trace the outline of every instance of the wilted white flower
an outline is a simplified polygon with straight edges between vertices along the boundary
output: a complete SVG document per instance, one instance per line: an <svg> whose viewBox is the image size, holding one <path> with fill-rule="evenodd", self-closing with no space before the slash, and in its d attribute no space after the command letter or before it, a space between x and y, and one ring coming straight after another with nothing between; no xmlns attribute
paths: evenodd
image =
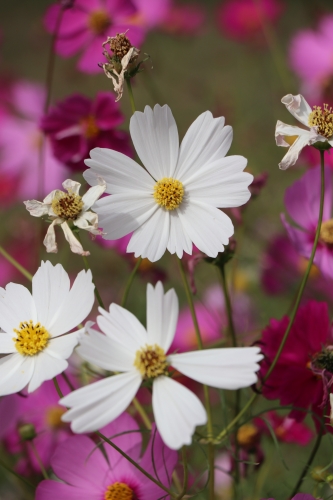
<svg viewBox="0 0 333 500"><path fill-rule="evenodd" d="M78 332L68 333L85 319L91 310L94 302L94 288L91 271L80 271L70 290L70 283L69 276L60 264L54 266L48 261L42 263L32 280L32 294L23 286L19 284L9 283L5 289L0 288L0 326L2 330L0 334L0 354L6 354L0 361L0 396L19 392L28 384L28 392L34 391L46 380L51 379L66 369L68 365L66 360L71 354L78 341Z"/></svg>
<svg viewBox="0 0 333 500"><path fill-rule="evenodd" d="M89 210L106 189L106 185L103 180L98 179L97 185L91 188L81 197L79 194L81 184L69 179L62 184L67 193L59 190L54 190L41 202L34 200L30 200L23 202L32 216L39 217L47 215L52 221L43 242L48 253L57 253L57 246L55 232L55 225L60 225L69 244L72 252L81 255L89 255L89 251L84 251L82 245L74 235L68 224L69 221L76 227L87 231L94 235L103 234L98 228L98 215Z"/></svg>
<svg viewBox="0 0 333 500"><path fill-rule="evenodd" d="M282 98L281 102L285 105L289 112L301 123L307 128L305 129L295 126L288 125L280 121L277 122L275 134L276 142L277 146L290 147L287 153L279 164L280 169L284 170L295 164L301 151L305 146L314 144L317 142L327 143L328 148L333 146L333 110L326 103L322 107L316 106L312 109L302 95L295 95L288 94ZM285 137L296 137L296 140L291 144L285 141Z"/></svg>
<svg viewBox="0 0 333 500"><path fill-rule="evenodd" d="M156 425L166 445L175 450L186 444L190 444L195 427L206 423L206 412L199 398L187 388L172 378L168 367L174 368L185 375L201 383L224 389L237 389L254 384L257 379L258 361L262 359L259 347L209 349L178 354L167 354L174 338L178 316L178 300L175 292L172 288L165 295L161 281L154 287L148 283L147 290L147 328L146 330L134 315L116 304L111 304L109 311L100 308L97 323L103 334L88 326L89 334L82 335L78 352L87 361L109 371L124 372L107 378L75 391L61 399L60 403L71 409L61 417L65 422L72 422L71 427L74 432L84 433L99 429L115 419L129 406L144 379L152 381L152 402Z"/></svg>
<svg viewBox="0 0 333 500"><path fill-rule="evenodd" d="M95 186L98 175L105 179L107 186L106 192L113 195L99 200L93 207L98 214L106 239L117 239L134 231L126 251L153 261L160 259L167 249L181 258L184 251L192 255L192 242L200 250L212 258L222 251L234 232L233 224L228 216L217 208L237 207L246 203L250 197L248 186L254 178L251 174L243 172L248 160L241 156L225 157L232 142L232 128L224 125L224 117L214 118L208 111L200 115L190 127L179 148L178 130L173 116L169 107L156 105L153 110L147 105L144 112L135 112L130 121L130 132L136 150L145 168L121 153L108 149L96 148L91 151L91 159L84 162L91 168L83 174L88 183Z"/></svg>

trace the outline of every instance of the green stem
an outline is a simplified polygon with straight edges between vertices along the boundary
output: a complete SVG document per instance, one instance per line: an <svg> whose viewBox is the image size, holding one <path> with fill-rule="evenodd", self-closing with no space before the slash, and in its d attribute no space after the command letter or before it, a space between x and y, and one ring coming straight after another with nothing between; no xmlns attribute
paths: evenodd
<svg viewBox="0 0 333 500"><path fill-rule="evenodd" d="M13 470L2 461L2 459L0 459L0 466L12 474L23 482L30 487L34 489L36 489L37 488L24 477L20 475Z"/></svg>
<svg viewBox="0 0 333 500"><path fill-rule="evenodd" d="M187 491L188 479L188 470L187 461L186 448L184 445L182 448L183 473L183 485L182 489L180 493L177 497L177 500L181 500L183 498Z"/></svg>
<svg viewBox="0 0 333 500"><path fill-rule="evenodd" d="M55 376L53 379L54 385L59 397L62 398L65 396L63 395L57 380Z"/></svg>
<svg viewBox="0 0 333 500"><path fill-rule="evenodd" d="M130 80L129 78L126 78L127 87L129 96L130 103L131 105L132 113L134 114L136 110L134 98L133 92Z"/></svg>
<svg viewBox="0 0 333 500"><path fill-rule="evenodd" d="M130 275L125 288L122 299L121 304L122 307L126 307L125 306L128 296L129 292L135 276L137 272L142 261L142 257L139 257Z"/></svg>
<svg viewBox="0 0 333 500"><path fill-rule="evenodd" d="M207 386L203 384L204 395L205 399L205 404L207 415L207 423L208 451L209 471L210 469L209 480L209 496L210 500L214 500L215 495L214 488L215 490L214 477L214 446L211 440L213 437L213 432L212 413L209 396L209 390ZM203 344L195 310L193 298L187 279L184 267L182 261L177 257L178 264L189 306L195 331L199 351L203 349Z"/></svg>
<svg viewBox="0 0 333 500"><path fill-rule="evenodd" d="M166 487L145 470L128 455L116 445L109 439L101 433L98 431L96 431L95 434L100 437L100 438L111 446L127 460L142 473L149 479L166 492L173 498L177 498L171 490Z"/></svg>
<svg viewBox="0 0 333 500"><path fill-rule="evenodd" d="M33 276L20 264L1 246L0 247L0 252L6 260L10 263L19 271L30 281L32 281Z"/></svg>
<svg viewBox="0 0 333 500"><path fill-rule="evenodd" d="M146 412L142 406L137 399L138 398L134 398L132 402L134 407L141 417L142 420L147 429L150 430L152 429L152 425L150 420Z"/></svg>
<svg viewBox="0 0 333 500"><path fill-rule="evenodd" d="M41 470L44 479L49 479L49 477L45 468L43 464L33 440L30 441L30 444L31 448L38 464Z"/></svg>
<svg viewBox="0 0 333 500"><path fill-rule="evenodd" d="M75 390L75 388L72 384L67 375L64 371L62 374L62 376L70 390L73 391Z"/></svg>

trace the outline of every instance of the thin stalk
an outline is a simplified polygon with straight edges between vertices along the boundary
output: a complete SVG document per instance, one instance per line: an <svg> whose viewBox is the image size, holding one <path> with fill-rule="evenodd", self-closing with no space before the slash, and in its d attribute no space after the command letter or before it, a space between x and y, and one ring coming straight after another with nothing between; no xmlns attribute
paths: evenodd
<svg viewBox="0 0 333 500"><path fill-rule="evenodd" d="M188 479L188 470L187 461L186 448L184 445L182 448L183 473L183 485L182 489L180 493L177 497L177 500L179 500L183 498L187 491Z"/></svg>
<svg viewBox="0 0 333 500"><path fill-rule="evenodd" d="M134 398L132 402L136 410L139 414L145 426L148 430L151 430L152 429L152 425L150 420L146 412L142 406L137 399L138 398Z"/></svg>
<svg viewBox="0 0 333 500"><path fill-rule="evenodd" d="M207 415L207 436L209 441L207 445L208 449L208 459L210 472L209 477L209 496L210 500L214 500L215 495L214 472L214 446L211 440L213 437L213 432L212 413L209 395L209 390L207 386L203 384L204 395L205 399L205 404ZM177 257L178 264L189 306L194 326L198 347L199 351L203 349L203 344L194 305L193 297L189 286L182 261Z"/></svg>
<svg viewBox="0 0 333 500"><path fill-rule="evenodd" d="M101 433L98 431L96 431L95 434L100 437L100 438L111 446L127 460L142 473L149 479L166 492L173 498L177 498L173 492L157 480L150 474L146 471L128 455L116 445L109 439Z"/></svg>
<svg viewBox="0 0 333 500"><path fill-rule="evenodd" d="M32 275L20 264L1 246L0 247L0 252L6 260L10 263L19 271L30 281L32 281Z"/></svg>
<svg viewBox="0 0 333 500"><path fill-rule="evenodd" d="M53 379L54 385L59 397L62 398L65 396L63 395L57 380L55 376Z"/></svg>
<svg viewBox="0 0 333 500"><path fill-rule="evenodd" d="M36 489L37 488L24 477L20 475L13 470L0 459L0 466L12 474L17 478L23 482L30 487L34 489Z"/></svg>
<svg viewBox="0 0 333 500"><path fill-rule="evenodd" d="M75 388L72 384L67 375L64 371L62 374L62 376L70 390L73 391L75 390Z"/></svg>
<svg viewBox="0 0 333 500"><path fill-rule="evenodd" d="M29 441L29 442L34 455L43 475L44 479L49 479L49 477L45 468L40 457L40 456L34 443L33 440Z"/></svg>
<svg viewBox="0 0 333 500"><path fill-rule="evenodd" d="M130 80L129 78L126 78L127 87L132 111L133 115L135 113L136 109L133 92Z"/></svg>
<svg viewBox="0 0 333 500"><path fill-rule="evenodd" d="M126 302L128 297L129 292L135 276L137 272L142 261L142 257L139 257L135 265L135 266L130 275L125 288L122 299L121 304L122 307L125 307Z"/></svg>

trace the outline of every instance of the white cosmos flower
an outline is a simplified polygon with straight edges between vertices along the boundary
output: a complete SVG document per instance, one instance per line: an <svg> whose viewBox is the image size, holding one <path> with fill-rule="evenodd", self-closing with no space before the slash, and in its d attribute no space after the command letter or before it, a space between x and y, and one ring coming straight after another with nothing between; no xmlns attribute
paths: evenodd
<svg viewBox="0 0 333 500"><path fill-rule="evenodd" d="M71 289L69 276L60 264L54 266L48 261L42 263L32 280L32 294L23 286L19 284L9 283L5 289L0 288L0 326L3 332L0 333L0 354L6 354L0 361L0 396L20 392L28 383L28 392L34 391L46 380L51 379L66 369L68 365L67 361L78 341L78 332L68 333L85 319L91 310L94 302L94 289L91 272L81 271L75 280Z"/></svg>
<svg viewBox="0 0 333 500"><path fill-rule="evenodd" d="M100 224L106 234L104 238L114 240L134 232L126 250L153 261L160 259L167 249L181 258L184 251L192 255L192 242L208 256L215 257L222 251L234 232L233 224L228 216L217 208L237 207L246 203L250 197L248 186L254 178L251 174L243 172L248 160L241 156L225 157L231 145L233 133L231 126L224 126L224 117L214 118L208 111L200 115L189 128L180 146L176 123L169 107L156 105L153 109L146 105L144 112L134 112L130 122L130 132L137 153L145 168L121 153L110 149L96 148L90 152L91 159L85 160L86 165L90 167L83 175L89 184L96 185L98 175L106 180L107 186L106 192L113 195L99 200L93 208L99 216Z"/></svg>
<svg viewBox="0 0 333 500"><path fill-rule="evenodd" d="M288 94L282 98L281 102L285 105L287 109L306 129L295 126L288 125L280 121L277 121L275 136L277 146L290 147L287 153L279 164L280 169L284 170L295 164L302 149L308 145L312 145L317 142L326 142L329 146L333 146L333 110L324 103L323 108L316 106L312 109L302 95L295 95ZM291 144L285 141L285 137L296 137L296 140Z"/></svg>
<svg viewBox="0 0 333 500"><path fill-rule="evenodd" d="M55 225L60 225L69 244L72 252L81 255L89 255L89 251L84 251L82 246L68 225L68 221L71 221L76 227L87 231L94 235L103 234L98 228L98 215L89 210L96 201L104 192L106 188L105 182L101 179L97 179L96 186L92 187L81 197L79 194L81 184L77 182L67 179L62 184L67 193L59 190L54 190L41 202L34 200L30 200L23 202L32 216L39 217L47 215L52 221L43 242L48 253L57 253L57 246L55 234Z"/></svg>
<svg viewBox="0 0 333 500"><path fill-rule="evenodd" d="M175 292L172 288L165 295L161 281L154 287L148 283L147 290L147 328L146 330L134 315L116 304L111 304L109 311L99 308L101 315L97 317L97 323L103 334L89 327L89 334L82 335L78 352L87 361L108 371L123 372L81 388L61 399L60 403L71 409L61 417L65 422L71 422L73 432L84 433L99 429L115 419L128 407L144 379L151 379L153 388L152 402L156 425L166 445L172 449L177 449L185 444L189 445L196 426L205 424L207 420L206 412L199 398L185 387L169 376L168 366L171 366L185 375L201 383L223 389L237 389L254 384L257 379L256 372L259 367L257 362L263 358L258 347L213 349L176 354L167 354L174 338L178 316L178 300Z"/></svg>

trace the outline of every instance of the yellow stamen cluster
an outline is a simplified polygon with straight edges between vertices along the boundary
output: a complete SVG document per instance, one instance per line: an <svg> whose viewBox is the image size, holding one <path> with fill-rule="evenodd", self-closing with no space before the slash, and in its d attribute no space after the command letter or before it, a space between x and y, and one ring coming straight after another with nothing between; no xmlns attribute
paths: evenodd
<svg viewBox="0 0 333 500"><path fill-rule="evenodd" d="M110 48L116 57L120 59L121 60L129 51L132 46L130 41L127 36L123 33L119 34L117 34L116 37L111 38L110 43Z"/></svg>
<svg viewBox="0 0 333 500"><path fill-rule="evenodd" d="M331 107L328 107L328 104L324 104L323 107L319 106L314 106L312 111L309 116L309 120L308 122L310 127L316 127L319 134L327 138L331 138L333 134L333 111Z"/></svg>
<svg viewBox="0 0 333 500"><path fill-rule="evenodd" d="M324 221L321 226L320 233L320 237L321 241L327 244L333 244L333 219L329 219L331 220Z"/></svg>
<svg viewBox="0 0 333 500"><path fill-rule="evenodd" d="M96 10L91 13L89 17L89 22L88 20L89 27L96 35L100 35L104 33L109 27L111 23L111 20L108 14L105 10Z"/></svg>
<svg viewBox="0 0 333 500"><path fill-rule="evenodd" d="M252 448L258 443L259 435L259 431L257 427L256 427L252 424L244 424L238 429L236 438L239 445L245 448L251 449Z"/></svg>
<svg viewBox="0 0 333 500"><path fill-rule="evenodd" d="M139 371L143 377L149 379L158 377L158 376L166 374L168 365L165 353L161 347L157 345L147 345L140 350L136 351L136 356L134 361L134 365Z"/></svg>
<svg viewBox="0 0 333 500"><path fill-rule="evenodd" d="M88 116L82 120L82 124L84 136L88 139L92 139L96 137L99 133L99 129L96 123L95 117L92 115Z"/></svg>
<svg viewBox="0 0 333 500"><path fill-rule="evenodd" d="M179 207L183 199L184 193L184 188L182 183L178 180L171 178L167 178L165 177L155 183L153 196L156 202L167 210L173 210Z"/></svg>
<svg viewBox="0 0 333 500"><path fill-rule="evenodd" d="M28 322L21 322L18 329L13 329L17 336L13 338L17 350L20 354L32 356L43 350L47 346L50 336L47 330L42 326L38 323L34 324L32 320Z"/></svg>
<svg viewBox="0 0 333 500"><path fill-rule="evenodd" d="M55 214L60 217L66 220L75 220L80 214L84 204L83 203L81 196L73 193L66 193L58 190L52 202L52 209Z"/></svg>
<svg viewBox="0 0 333 500"><path fill-rule="evenodd" d="M46 421L49 426L54 429L58 429L65 426L66 425L61 419L62 415L66 412L66 408L61 407L57 405L56 406L52 406L46 410Z"/></svg>
<svg viewBox="0 0 333 500"><path fill-rule="evenodd" d="M134 496L133 494L133 490L126 484L125 483L115 482L115 483L109 486L108 487L106 491L104 496L104 500L133 500Z"/></svg>

